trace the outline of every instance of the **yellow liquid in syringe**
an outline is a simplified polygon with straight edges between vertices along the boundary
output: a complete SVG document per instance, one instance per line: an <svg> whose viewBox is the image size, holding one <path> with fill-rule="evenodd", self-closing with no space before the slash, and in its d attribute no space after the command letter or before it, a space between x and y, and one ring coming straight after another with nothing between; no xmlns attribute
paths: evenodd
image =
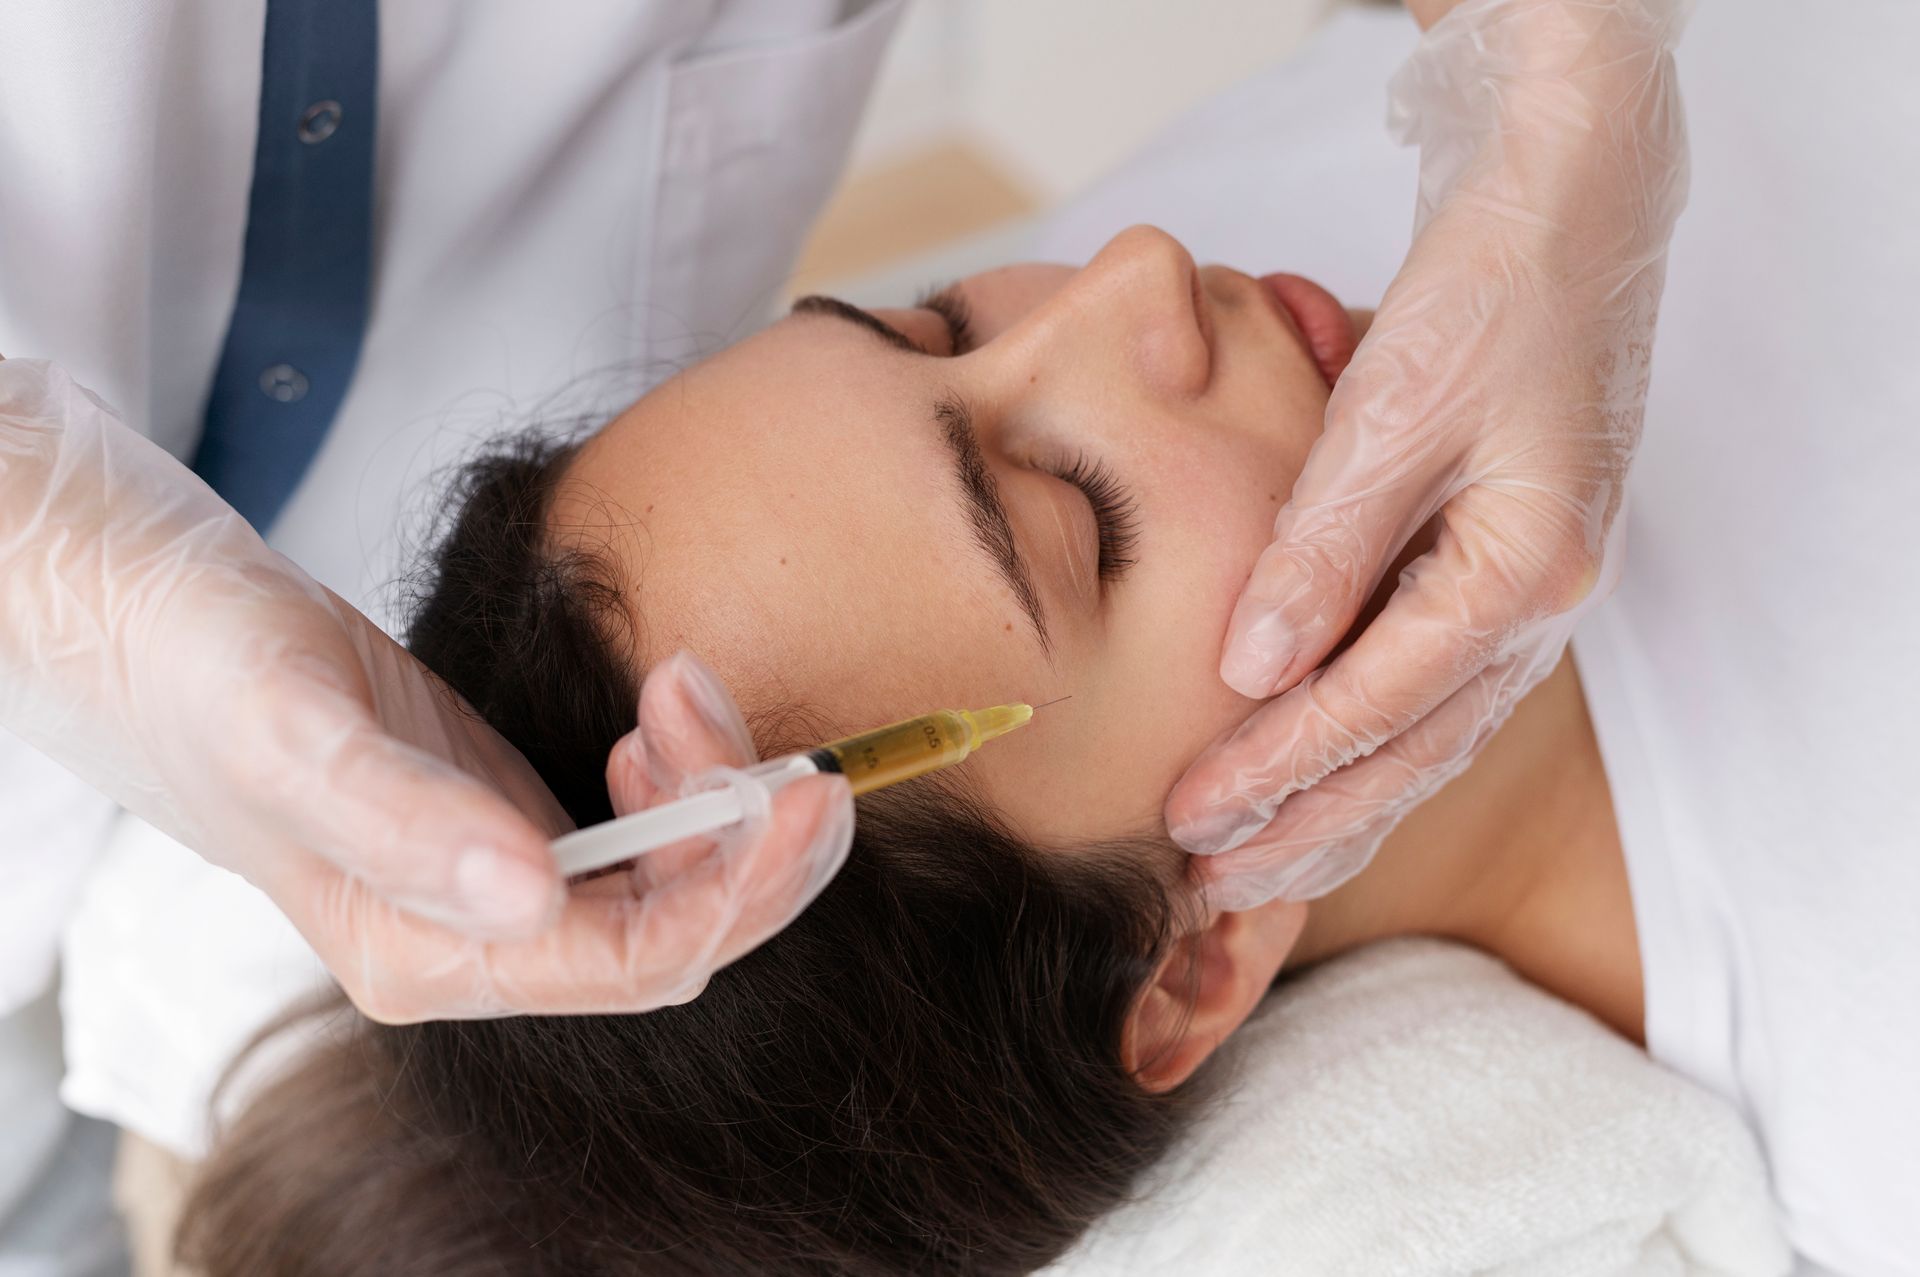
<svg viewBox="0 0 1920 1277"><path fill-rule="evenodd" d="M856 796L961 762L984 743L1025 725L1032 718L1032 707L1022 702L976 711L939 710L816 747L808 753L820 770L845 774Z"/></svg>

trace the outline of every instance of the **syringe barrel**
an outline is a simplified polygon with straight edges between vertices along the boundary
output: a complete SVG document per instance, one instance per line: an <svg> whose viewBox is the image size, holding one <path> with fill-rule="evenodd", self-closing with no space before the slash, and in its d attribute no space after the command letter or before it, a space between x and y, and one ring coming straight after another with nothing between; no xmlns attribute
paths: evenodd
<svg viewBox="0 0 1920 1277"><path fill-rule="evenodd" d="M956 711L940 710L828 743L810 753L823 770L837 770L846 775L856 796L962 761L980 743L979 735L969 718Z"/></svg>

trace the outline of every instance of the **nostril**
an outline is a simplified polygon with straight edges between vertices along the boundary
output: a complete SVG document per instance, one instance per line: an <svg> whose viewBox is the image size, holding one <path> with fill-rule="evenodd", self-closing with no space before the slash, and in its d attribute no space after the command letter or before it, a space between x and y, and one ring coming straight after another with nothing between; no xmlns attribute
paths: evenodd
<svg viewBox="0 0 1920 1277"><path fill-rule="evenodd" d="M1215 339L1215 331L1210 302L1205 292L1199 270L1189 263L1188 270L1192 307L1201 339L1207 353L1210 368Z"/></svg>

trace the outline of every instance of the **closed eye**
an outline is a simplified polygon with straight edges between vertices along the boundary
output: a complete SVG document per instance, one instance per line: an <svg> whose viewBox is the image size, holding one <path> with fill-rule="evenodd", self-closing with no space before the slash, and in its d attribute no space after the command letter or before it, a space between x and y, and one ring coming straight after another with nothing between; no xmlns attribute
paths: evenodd
<svg viewBox="0 0 1920 1277"><path fill-rule="evenodd" d="M1112 583L1122 578L1135 562L1134 554L1139 532L1136 505L1131 495L1105 465L1079 454L1068 464L1051 473L1081 490L1094 514L1098 538L1098 574L1103 582Z"/></svg>
<svg viewBox="0 0 1920 1277"><path fill-rule="evenodd" d="M948 285L922 293L915 301L916 308L931 310L942 319L947 328L950 339L949 351L954 358L976 349L977 344L972 325L971 309L957 283Z"/></svg>

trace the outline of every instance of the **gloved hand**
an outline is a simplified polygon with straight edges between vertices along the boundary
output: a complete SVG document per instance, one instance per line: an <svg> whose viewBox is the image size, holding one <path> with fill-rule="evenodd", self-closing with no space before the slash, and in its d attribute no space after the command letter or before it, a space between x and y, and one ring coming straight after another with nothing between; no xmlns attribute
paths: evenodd
<svg viewBox="0 0 1920 1277"><path fill-rule="evenodd" d="M616 816L671 800L728 777L742 789L749 815L716 837L693 838L650 853L627 868L576 885L553 929L528 941L491 943L459 936L387 901L365 883L309 859L271 865L262 880L366 1015L387 1022L542 1013L613 1013L645 1010L690 1000L704 989L709 976L780 931L818 894L846 859L855 826L851 789L844 777L821 775L794 780L771 794L763 782L736 772L758 760L746 726L718 678L684 651L655 667L641 688L637 725L611 752L606 774Z"/></svg>
<svg viewBox="0 0 1920 1277"><path fill-rule="evenodd" d="M98 399L45 360L0 360L0 722L180 842L255 882L289 915L364 1012L389 1021L531 1012L634 1011L685 998L716 964L758 942L801 907L842 861L852 832L845 782L811 778L774 798L769 817L743 823L722 846L637 897L567 896L547 844L572 824L524 758L369 620L266 545L244 520L166 452L120 423ZM730 723L702 733L670 709L693 686L682 671L648 686L664 729L655 782L752 751ZM615 796L633 806L653 791L621 772Z"/></svg>
<svg viewBox="0 0 1920 1277"><path fill-rule="evenodd" d="M1399 818L1466 765L1523 694L1553 668L1579 613L1609 591L1619 562L1615 522L1641 426L1666 248L1687 191L1687 146L1672 55L1689 0L1466 0L1435 23L1389 89L1395 133L1422 148L1414 244L1329 403L1325 425L1236 607L1221 660L1222 677L1245 696L1279 696L1203 755L1170 794L1165 812L1173 837L1205 861L1210 895L1229 909L1326 894L1362 869ZM1437 542L1402 574L1383 612L1328 666L1317 668L1348 630L1405 544L1432 520Z"/></svg>

